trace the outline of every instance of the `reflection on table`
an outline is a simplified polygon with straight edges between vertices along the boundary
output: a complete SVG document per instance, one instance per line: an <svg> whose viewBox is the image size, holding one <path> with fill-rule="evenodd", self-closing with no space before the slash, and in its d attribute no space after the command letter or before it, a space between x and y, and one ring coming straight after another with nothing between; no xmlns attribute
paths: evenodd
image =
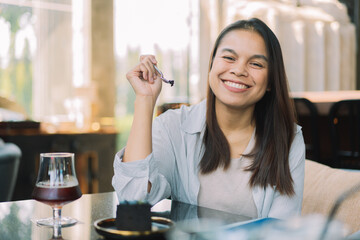
<svg viewBox="0 0 360 240"><path fill-rule="evenodd" d="M29 239L44 240L54 239L97 240L104 239L96 231L94 227L94 221L101 219L114 218L116 215L116 208L118 201L115 192L106 192L108 193L85 194L79 199L64 206L62 215L72 217L77 219L78 223L74 226L57 229L37 226L34 220L52 216L51 207L42 203L32 200L28 200L0 203L0 239L20 239L25 240ZM195 224L198 222L205 222L210 219L214 222L221 225L216 225L215 229L226 229L215 238L216 240L225 239L230 236L234 239L254 239L237 234L247 232L254 233L258 238L260 232L265 237L255 239L278 239L275 237L282 237L281 239L311 239L307 236L312 236L322 230L324 219L317 216L313 217L310 215L285 221L272 218L264 218L256 220L251 220L247 217L239 215L173 201L166 199L152 207L152 215L169 218L175 223L176 229L179 229L182 223ZM342 233L341 225L337 225L334 231L330 232L332 237ZM347 238L348 239L360 239L355 237L360 236L360 231ZM55 238L56 231L61 234L61 238ZM284 238L285 233L288 238ZM230 235L234 233L238 235Z"/></svg>
<svg viewBox="0 0 360 240"><path fill-rule="evenodd" d="M51 207L42 203L32 200L23 200L25 201L4 202L0 204L0 239L34 239L38 240L47 239L52 239L54 233L52 228L40 227L36 225L35 220L52 216ZM63 207L62 215L76 218L79 222L75 225L70 227L62 228L61 232L63 239L102 239L100 235L95 231L93 224L97 219L112 218L116 217L116 207L118 203L117 196L113 191L108 193L88 194L84 194L80 199L68 204ZM165 217L169 218L176 222L188 219L205 218L217 219L223 223L227 224L249 220L249 218L239 215L224 212L173 201L166 199L155 205L152 209L153 215Z"/></svg>

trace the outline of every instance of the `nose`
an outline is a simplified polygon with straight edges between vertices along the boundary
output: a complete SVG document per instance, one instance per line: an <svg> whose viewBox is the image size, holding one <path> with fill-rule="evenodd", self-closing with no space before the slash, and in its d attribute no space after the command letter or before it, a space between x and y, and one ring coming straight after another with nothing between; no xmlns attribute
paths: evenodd
<svg viewBox="0 0 360 240"><path fill-rule="evenodd" d="M242 76L246 77L248 76L248 72L246 64L242 63L237 63L239 64L234 64L230 71L233 74L239 77Z"/></svg>

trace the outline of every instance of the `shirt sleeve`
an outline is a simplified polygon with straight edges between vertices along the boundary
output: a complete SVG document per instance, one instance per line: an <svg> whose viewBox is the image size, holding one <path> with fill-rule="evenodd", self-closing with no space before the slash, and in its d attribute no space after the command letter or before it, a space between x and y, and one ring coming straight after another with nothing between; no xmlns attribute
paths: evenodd
<svg viewBox="0 0 360 240"><path fill-rule="evenodd" d="M162 123L163 119L159 117L153 121L152 138L153 152L144 159L137 160L132 162L122 162L123 157L126 147L121 150L115 155L114 164L114 175L112 179L112 184L117 194L119 201L126 200L143 200L147 201L152 205L165 198L169 197L171 194L171 185L172 180L175 156L172 150L173 143L169 137L168 131ZM152 187L150 193L147 192L148 182L150 182Z"/></svg>
<svg viewBox="0 0 360 240"><path fill-rule="evenodd" d="M305 163L305 145L302 132L298 125L298 130L296 134L292 143L289 156L290 166L290 170L293 181L293 185L295 194L291 196L286 195L282 195L277 191L275 191L274 198L273 202L270 209L268 217L270 217L282 219L286 219L295 216L299 216L301 213L304 185Z"/></svg>

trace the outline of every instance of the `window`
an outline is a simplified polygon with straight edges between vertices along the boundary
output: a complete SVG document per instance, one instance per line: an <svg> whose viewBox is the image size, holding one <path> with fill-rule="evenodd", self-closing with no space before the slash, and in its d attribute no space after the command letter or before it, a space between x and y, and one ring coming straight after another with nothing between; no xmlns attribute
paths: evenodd
<svg viewBox="0 0 360 240"><path fill-rule="evenodd" d="M32 114L32 85L33 77L32 73L33 69L33 59L37 46L35 34L34 17L32 8L28 7L22 7L6 4L0 4L0 78L0 85L1 95L12 99L16 99L25 109L28 114Z"/></svg>
<svg viewBox="0 0 360 240"><path fill-rule="evenodd" d="M61 121L74 122L79 130L84 126L86 117L87 101L78 94L78 90L89 85L89 65L87 45L88 41L86 37L88 33L87 26L87 5L85 0L70 1L72 0L14 1L0 0L0 35L2 36L0 46L0 87L1 95L13 99L25 108L29 117L39 121L49 121L55 124Z"/></svg>

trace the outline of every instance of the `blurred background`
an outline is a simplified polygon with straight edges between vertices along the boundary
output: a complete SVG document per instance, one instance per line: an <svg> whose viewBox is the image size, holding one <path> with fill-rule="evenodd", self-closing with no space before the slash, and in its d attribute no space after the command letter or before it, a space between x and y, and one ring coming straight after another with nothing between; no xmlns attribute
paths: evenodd
<svg viewBox="0 0 360 240"><path fill-rule="evenodd" d="M0 136L21 146L23 153L29 151L36 157L40 151L68 150L81 153L79 163L85 169L83 192L101 191L101 183L92 181L103 174L98 167L102 157L106 156L107 165L102 165L105 174L112 170L112 162L115 152L124 147L132 121L134 94L125 76L127 71L137 64L141 54L155 54L159 62L159 66L166 78L175 80L174 88L164 83L158 106L168 103L180 103L195 104L206 96L208 63L211 49L218 34L225 26L237 20L257 17L265 21L278 37L282 47L291 92L351 91L360 89L359 68L359 18L360 5L358 0L149 0L0 0ZM106 178L104 190L111 189L110 178ZM36 173L23 180L33 182ZM14 198L23 198L19 189ZM35 173L37 168L36 163L31 165ZM33 146L39 142L43 142L42 146ZM34 136L26 142L25 137ZM24 168L24 163L20 163L20 169ZM100 144L106 144L99 150ZM42 139L46 135L51 137Z"/></svg>
<svg viewBox="0 0 360 240"><path fill-rule="evenodd" d="M118 0L0 0L0 96L13 101L22 107L27 118L47 124L48 131L62 130L62 127L76 131L93 131L113 124L121 133L119 147L123 146L131 120L134 95L125 77L126 72L137 63L140 54L155 54L159 61L159 65L165 76L170 79L175 79L176 85L172 88L165 85L158 103L179 102L195 103L204 98L209 55L216 36L223 27L236 20L253 17L257 17L265 21L277 35L282 45L291 91L356 90L359 86L359 80L356 76L358 61L357 43L359 16L359 2L352 0L289 0L267 1L239 0L155 0L151 1L141 0L126 1Z"/></svg>

